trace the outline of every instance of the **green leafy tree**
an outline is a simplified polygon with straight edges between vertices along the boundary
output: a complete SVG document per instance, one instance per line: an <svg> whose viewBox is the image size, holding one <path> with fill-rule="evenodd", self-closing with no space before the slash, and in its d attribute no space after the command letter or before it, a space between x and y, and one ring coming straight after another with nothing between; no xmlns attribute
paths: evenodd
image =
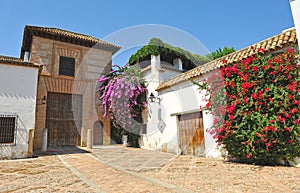
<svg viewBox="0 0 300 193"><path fill-rule="evenodd" d="M220 58L233 52L235 52L235 50L232 46L231 48L224 46L224 47L222 50L220 47L215 51L214 51L211 53L205 56L208 58L212 60L214 60Z"/></svg>

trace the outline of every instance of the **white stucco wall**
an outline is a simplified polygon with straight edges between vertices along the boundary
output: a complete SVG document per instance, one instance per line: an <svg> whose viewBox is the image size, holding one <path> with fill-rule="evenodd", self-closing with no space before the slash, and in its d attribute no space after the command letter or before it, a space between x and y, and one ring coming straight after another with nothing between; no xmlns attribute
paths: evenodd
<svg viewBox="0 0 300 193"><path fill-rule="evenodd" d="M158 93L154 90L159 86L159 83L177 75L182 72L170 69L159 70L165 62L161 62L159 56L151 56L151 70L144 73L143 75L148 84L148 91L161 99L154 102L148 102L149 109L146 133L142 137L142 148L160 150L178 154L182 152L179 147L178 124L178 116L170 116L175 113L179 113L191 111L200 111L200 106L205 106L207 102L204 101L204 91L200 94L195 85L188 81L178 84L168 89ZM215 141L207 131L205 130L210 127L212 123L212 116L206 112L203 112L204 127L205 131L204 135L205 141L205 155L209 157L217 157L219 154L215 150L216 145ZM198 79L194 81L199 81L202 79Z"/></svg>
<svg viewBox="0 0 300 193"><path fill-rule="evenodd" d="M18 115L17 128L16 145L6 145L0 144L0 157L15 158L21 158L27 156L28 146L28 133L29 129L35 127L35 118L36 98L37 88L38 72L38 68L24 67L20 66L1 64L0 62L0 114Z"/></svg>
<svg viewBox="0 0 300 193"><path fill-rule="evenodd" d="M162 80L165 81L170 79L182 73L182 72L169 69L164 69L164 72L162 74Z"/></svg>
<svg viewBox="0 0 300 193"><path fill-rule="evenodd" d="M204 91L200 94L196 86L191 83L188 81L177 85L169 89L163 91L159 93L160 99L161 97L161 102L151 103L149 104L150 108L150 116L148 120L147 129L147 134L143 136L143 148L152 149L156 149L173 153L180 153L181 151L179 147L178 124L178 120L177 116L171 116L172 114L191 111L196 111L200 109L200 105L204 107L206 103L204 100ZM216 149L216 143L215 141L206 129L210 128L212 121L212 115L205 111L203 113L204 126L205 150L204 154L208 157L218 157L219 153ZM159 124L162 120L165 124L165 127L163 131L160 130ZM199 81L202 79L198 79L195 81Z"/></svg>

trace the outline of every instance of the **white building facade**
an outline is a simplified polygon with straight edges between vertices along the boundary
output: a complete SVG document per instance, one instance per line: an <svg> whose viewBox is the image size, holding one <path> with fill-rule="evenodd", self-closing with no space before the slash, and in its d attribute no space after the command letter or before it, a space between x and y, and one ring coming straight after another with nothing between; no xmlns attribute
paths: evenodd
<svg viewBox="0 0 300 193"><path fill-rule="evenodd" d="M180 154L192 154L198 156L202 156L215 157L220 156L216 150L216 144L214 140L205 128L209 128L212 122L212 116L206 111L200 111L200 105L205 106L206 102L204 96L204 92L200 93L196 86L190 81L183 82L175 85L162 91L158 92L156 90L162 82L164 82L184 73L182 66L182 62L180 58L176 58L171 65L160 60L160 56L155 56L151 55L151 65L143 70L142 71L143 75L148 83L148 92L153 94L156 98L152 101L148 101L149 108L146 133L142 135L142 148L159 150L165 152ZM200 81L204 78L199 78L195 81Z"/></svg>
<svg viewBox="0 0 300 193"><path fill-rule="evenodd" d="M40 66L28 62L24 62L16 58L0 56L0 158L3 159L24 158L30 156L32 152L29 142L29 130L34 129L35 125L36 105L37 101L37 85Z"/></svg>
<svg viewBox="0 0 300 193"><path fill-rule="evenodd" d="M207 78L211 72L216 72L224 65L222 61L225 59L230 63L241 61L243 59L256 54L259 47L262 48L267 52L280 52L297 45L296 31L294 27L290 29L285 30L281 33L265 40L230 54L224 57L207 63L186 72L181 72L167 80L162 77L170 77L170 70L163 68L159 56L151 56L151 68L148 68L147 74L143 69L144 77L149 83L148 87L149 93L153 93L155 100L148 101L149 107L149 113L146 133L142 135L142 148L151 149L156 149L161 151L179 154L191 154L196 156L213 157L219 157L221 153L215 140L210 133L213 122L213 117L209 112L199 110L208 103L205 97L206 92L200 92L194 84L189 80L192 79L198 83Z"/></svg>

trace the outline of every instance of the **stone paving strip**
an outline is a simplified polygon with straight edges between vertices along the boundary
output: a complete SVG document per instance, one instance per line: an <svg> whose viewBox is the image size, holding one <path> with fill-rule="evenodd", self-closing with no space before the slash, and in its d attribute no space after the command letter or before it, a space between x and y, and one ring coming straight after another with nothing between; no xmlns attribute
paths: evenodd
<svg viewBox="0 0 300 193"><path fill-rule="evenodd" d="M156 193L167 192L191 192L191 191L150 178L136 173L112 166L106 164L97 158L90 154L68 154L66 155L59 155L60 158L73 173L85 182L96 192L110 192L115 193L119 192L121 193L150 192Z"/></svg>

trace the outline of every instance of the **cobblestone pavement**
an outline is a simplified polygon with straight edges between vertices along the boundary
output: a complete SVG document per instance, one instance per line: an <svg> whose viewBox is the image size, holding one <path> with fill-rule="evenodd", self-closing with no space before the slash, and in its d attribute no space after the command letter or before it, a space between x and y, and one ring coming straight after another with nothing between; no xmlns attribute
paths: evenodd
<svg viewBox="0 0 300 193"><path fill-rule="evenodd" d="M179 156L153 151L115 146L117 147L109 147L93 149L92 154L81 149L70 148L66 148L51 150L46 154L33 159L28 159L4 161L0 161L0 192L114 192L141 192L152 192L156 193L167 192L268 192L276 193L277 192L300 192L300 168L288 167L263 167L241 164L225 162L221 160L192 157L193 156Z"/></svg>
<svg viewBox="0 0 300 193"><path fill-rule="evenodd" d="M300 168L279 166L275 167L263 166L265 167L243 164L225 162L219 159L214 159L186 156L178 156L176 159L169 163L161 169L150 170L146 171L140 171L138 172L174 185L187 188L195 192L224 192L228 193L251 192L257 192L287 193L300 192Z"/></svg>
<svg viewBox="0 0 300 193"><path fill-rule="evenodd" d="M122 168L116 165L115 166L111 166L105 163L92 154L79 149L69 148L63 148L59 149L51 150L46 154L34 159L29 159L6 161L0 161L0 192L101 192L123 193L140 192L152 192L156 193L165 192L192 192L189 190L175 186L163 182ZM128 152L138 150L126 148L124 150Z"/></svg>
<svg viewBox="0 0 300 193"><path fill-rule="evenodd" d="M57 156L42 156L42 157L31 159L4 161L0 161L0 192L55 192L93 192L91 188L87 184L81 180L75 175L61 162Z"/></svg>

